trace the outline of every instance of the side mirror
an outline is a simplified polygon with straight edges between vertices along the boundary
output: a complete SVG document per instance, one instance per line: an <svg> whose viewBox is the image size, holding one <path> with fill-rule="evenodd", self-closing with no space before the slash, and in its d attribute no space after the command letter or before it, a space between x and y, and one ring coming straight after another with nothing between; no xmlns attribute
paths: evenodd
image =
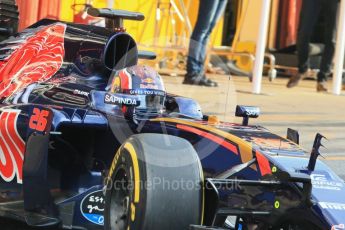
<svg viewBox="0 0 345 230"><path fill-rule="evenodd" d="M249 122L249 118L258 118L260 114L260 109L257 107L251 106L247 106L237 105L236 110L235 116L238 117L243 117L243 120L242 125L247 126L248 126Z"/></svg>
<svg viewBox="0 0 345 230"><path fill-rule="evenodd" d="M138 53L138 57L139 59L150 60L155 60L157 57L156 53L149 51L139 50Z"/></svg>

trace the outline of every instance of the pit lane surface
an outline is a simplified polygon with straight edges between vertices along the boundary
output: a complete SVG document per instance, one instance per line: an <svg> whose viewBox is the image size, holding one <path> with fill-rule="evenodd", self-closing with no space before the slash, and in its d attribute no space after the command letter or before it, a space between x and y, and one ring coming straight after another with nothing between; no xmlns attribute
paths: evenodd
<svg viewBox="0 0 345 230"><path fill-rule="evenodd" d="M286 89L287 78L279 78L270 83L267 77L264 77L262 87L262 94L258 95L251 94L252 86L247 77L232 77L229 81L229 76L219 75L214 75L210 77L219 83L219 88L211 88L196 86L181 85L183 78L168 76L164 78L165 85L168 92L193 98L200 103L203 113L217 116L222 120L239 123L241 123L241 119L234 117L236 105L247 105L258 106L261 110L261 114L259 118L250 120L250 124L264 126L274 133L282 136L286 136L287 128L292 128L298 130L300 134L300 145L307 151L311 151L315 135L319 132L329 139L322 142L326 148L321 148L321 152L324 158L320 157L320 159L333 169L341 178L345 179L345 92L343 91L341 96L335 96L330 93L316 93L316 82L312 80L305 80L301 82L299 86L291 89ZM330 80L327 88L332 89L332 83Z"/></svg>
<svg viewBox="0 0 345 230"><path fill-rule="evenodd" d="M180 84L184 78L165 76L164 80L168 92L194 98L201 104L204 114L217 115L221 120L241 122L241 119L234 118L235 108L236 104L260 106L262 112L261 116L257 119L250 120L250 124L261 125L282 136L286 136L286 128L293 128L299 130L301 145L306 150L311 150L312 144L316 133L319 132L325 135L329 139L323 143L328 149L322 149L322 153L325 159L320 158L336 172L340 176L345 180L345 95L338 96L334 96L330 94L321 94L315 92L315 81L304 81L297 87L289 90L285 86L288 79L276 79L273 83L264 78L263 85L263 90L261 95L254 95L250 94L251 86L247 78L241 77L233 77L229 82L229 78L224 76L212 76L212 78L220 83L218 88L211 88L195 86L188 86ZM0 219L1 230L34 230L21 224L17 224L7 221L3 223ZM328 87L331 89L331 82Z"/></svg>

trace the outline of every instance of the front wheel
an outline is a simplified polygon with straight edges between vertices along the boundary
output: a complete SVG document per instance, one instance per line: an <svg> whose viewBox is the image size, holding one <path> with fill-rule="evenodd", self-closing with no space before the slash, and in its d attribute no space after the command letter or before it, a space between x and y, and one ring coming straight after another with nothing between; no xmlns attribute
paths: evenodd
<svg viewBox="0 0 345 230"><path fill-rule="evenodd" d="M201 224L203 213L203 179L202 170L199 158L191 144L185 140L177 137L160 134L141 134L133 136L126 141L115 155L113 163L110 170L106 194L105 225L106 230L163 230L189 229L190 225Z"/></svg>

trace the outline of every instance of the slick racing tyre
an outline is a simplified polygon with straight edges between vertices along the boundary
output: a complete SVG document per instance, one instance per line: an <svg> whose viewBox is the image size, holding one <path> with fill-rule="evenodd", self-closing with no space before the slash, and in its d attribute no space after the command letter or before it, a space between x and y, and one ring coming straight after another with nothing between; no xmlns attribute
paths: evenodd
<svg viewBox="0 0 345 230"><path fill-rule="evenodd" d="M109 174L106 191L105 224L105 230L177 230L189 229L189 226L195 224L199 225L202 221L203 211L203 176L200 161L198 156L191 144L182 138L160 134L140 134L133 136L126 141L118 151L115 156Z"/></svg>

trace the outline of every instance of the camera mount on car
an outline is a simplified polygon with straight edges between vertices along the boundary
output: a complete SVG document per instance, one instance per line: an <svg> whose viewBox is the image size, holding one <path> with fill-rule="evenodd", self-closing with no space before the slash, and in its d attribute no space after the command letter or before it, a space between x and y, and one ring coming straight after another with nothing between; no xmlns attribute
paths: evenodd
<svg viewBox="0 0 345 230"><path fill-rule="evenodd" d="M142 21L146 18L145 17L142 13L125 11L126 10L117 10L105 8L101 9L93 8L89 8L87 12L90 15L94 17L101 17L105 18L106 22L106 28L110 30L121 31L125 31L123 21L126 20Z"/></svg>

